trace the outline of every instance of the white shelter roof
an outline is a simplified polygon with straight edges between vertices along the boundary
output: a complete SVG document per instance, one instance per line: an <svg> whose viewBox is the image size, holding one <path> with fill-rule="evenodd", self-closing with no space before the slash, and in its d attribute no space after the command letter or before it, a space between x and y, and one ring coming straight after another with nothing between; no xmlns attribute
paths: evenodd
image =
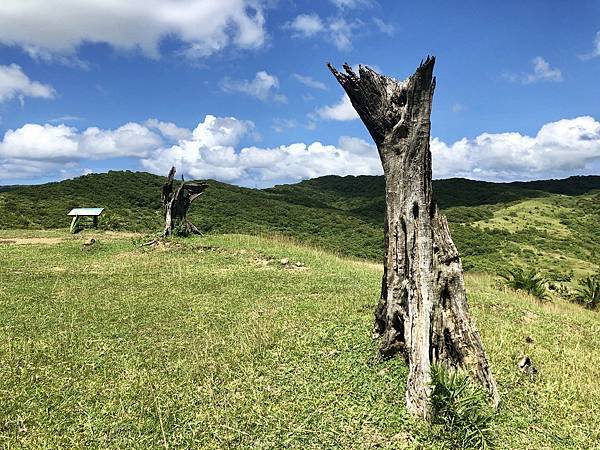
<svg viewBox="0 0 600 450"><path fill-rule="evenodd" d="M66 215L71 216L98 216L103 212L104 208L74 208Z"/></svg>

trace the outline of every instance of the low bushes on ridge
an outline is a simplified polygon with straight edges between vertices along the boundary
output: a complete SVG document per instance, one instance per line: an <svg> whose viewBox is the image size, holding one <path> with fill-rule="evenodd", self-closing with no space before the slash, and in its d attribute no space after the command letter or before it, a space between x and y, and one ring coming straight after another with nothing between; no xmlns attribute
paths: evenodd
<svg viewBox="0 0 600 450"><path fill-rule="evenodd" d="M539 273L534 269L525 270L521 268L508 269L507 272L500 275L505 279L508 286L516 290L522 290L542 300L547 299L548 295L546 287L547 280Z"/></svg>
<svg viewBox="0 0 600 450"><path fill-rule="evenodd" d="M593 275L591 275L578 281L579 287L575 289L572 297L574 301L590 309L597 309L600 305L600 272Z"/></svg>

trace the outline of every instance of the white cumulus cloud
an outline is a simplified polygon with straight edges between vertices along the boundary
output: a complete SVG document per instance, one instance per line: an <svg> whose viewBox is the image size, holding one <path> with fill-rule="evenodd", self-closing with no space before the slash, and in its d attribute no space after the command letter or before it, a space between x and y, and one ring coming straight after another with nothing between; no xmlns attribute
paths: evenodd
<svg viewBox="0 0 600 450"><path fill-rule="evenodd" d="M133 158L144 169L164 176L173 165L188 178L206 179L211 178L242 185L262 187L330 174L345 175L380 174L382 170L377 150L373 144L357 137L342 136L335 145L315 141L311 143L297 142L275 146L241 145L255 133L254 123L230 117L217 117L208 114L193 131L153 119L142 124L129 123L114 129L91 127L81 131L68 125L27 124L15 130L8 130L0 142L0 180L63 177L81 173L88 160L101 160L119 157ZM533 137L516 132L496 133L483 133L474 138L464 138L449 144L438 138L431 139L434 178L461 177L492 181L507 181L565 177L576 174L596 174L600 172L600 123L589 115L544 124Z"/></svg>
<svg viewBox="0 0 600 450"><path fill-rule="evenodd" d="M128 123L113 130L104 130L97 127L89 127L80 133L76 128L67 126L63 124L55 125L26 124L20 128L6 132L0 146L0 158L17 158L21 160L54 161L75 161L85 159L93 159L97 160L115 157L143 157L151 150L156 148L162 144L162 138L143 125L135 123Z"/></svg>
<svg viewBox="0 0 600 450"><path fill-rule="evenodd" d="M31 80L23 71L20 66L14 64L9 65L0 65L0 102L8 101L17 98L31 97L36 98L51 99L55 97L55 91L52 86Z"/></svg>
<svg viewBox="0 0 600 450"><path fill-rule="evenodd" d="M282 182L294 181L331 174L347 175L352 174L381 174L381 165L376 151L373 146L360 139L344 137L340 139L338 146L328 145L317 142L311 144L297 143L267 148L253 146L236 149L241 139L252 131L254 124L231 118L217 118L213 116L207 116L194 132L192 139L184 140L168 148L160 149L150 157L142 160L142 164L146 169L159 174L166 173L174 164L190 178L213 178L227 182L251 186L268 186Z"/></svg>
<svg viewBox="0 0 600 450"><path fill-rule="evenodd" d="M524 84L531 84L540 81L548 81L559 82L564 80L560 69L551 67L549 63L539 55L531 60L531 63L533 67L533 72L522 74L506 73L505 77L511 81L516 82L520 82Z"/></svg>
<svg viewBox="0 0 600 450"><path fill-rule="evenodd" d="M254 124L250 121L239 120L233 117L219 118L208 114L203 121L199 123L192 133L192 139L208 147L224 146L231 147L236 146L243 136L254 130Z"/></svg>
<svg viewBox="0 0 600 450"><path fill-rule="evenodd" d="M288 28L294 32L293 37L311 37L325 30L325 26L320 17L314 13L312 14L300 14L291 21L286 24L286 28Z"/></svg>
<svg viewBox="0 0 600 450"><path fill-rule="evenodd" d="M591 52L584 54L578 55L580 59L585 61L586 60L592 59L600 56L600 31L598 31L595 36L594 39L593 44L593 48Z"/></svg>
<svg viewBox="0 0 600 450"><path fill-rule="evenodd" d="M600 170L600 123L588 115L571 119L565 119L545 124L534 137L513 132L505 133L484 133L473 139L464 138L449 145L436 138L432 140L431 146L433 157L433 171L436 178L459 177L495 181L508 181L570 176L575 173L594 173Z"/></svg>
<svg viewBox="0 0 600 450"><path fill-rule="evenodd" d="M374 23L381 33L385 34L389 36L393 36L395 32L395 28L393 24L385 22L385 21L379 18L376 17L372 19Z"/></svg>
<svg viewBox="0 0 600 450"><path fill-rule="evenodd" d="M372 6L374 2L373 0L330 0L335 6L341 9L348 8L355 8L363 6Z"/></svg>
<svg viewBox="0 0 600 450"><path fill-rule="evenodd" d="M162 122L156 119L150 119L143 124L131 122L114 129L102 129L98 127L89 127L81 131L74 127L63 124L43 124L28 123L19 128L7 130L0 142L0 185L6 180L29 180L37 178L64 178L82 174L80 164L87 160L102 160L125 157L140 159L148 156L169 142L176 142L192 136L192 132L168 122Z"/></svg>
<svg viewBox="0 0 600 450"><path fill-rule="evenodd" d="M359 27L361 23L360 21L348 21L341 17L330 20L329 25L330 39L338 50L345 51L352 49L352 39L355 29Z"/></svg>
<svg viewBox="0 0 600 450"><path fill-rule="evenodd" d="M325 84L323 82L316 80L309 76L305 76L298 74L293 74L292 77L302 84L309 87L316 89L322 90L326 90L327 88Z"/></svg>
<svg viewBox="0 0 600 450"><path fill-rule="evenodd" d="M321 107L316 110L316 114L321 118L330 120L341 121L346 121L358 119L359 117L348 96L345 93L340 100L340 101L333 105Z"/></svg>
<svg viewBox="0 0 600 450"><path fill-rule="evenodd" d="M86 157L93 159L102 159L114 157L143 157L151 150L162 144L162 138L157 134L146 127L137 123L128 123L114 130L103 130L96 127L87 128L79 137L79 151Z"/></svg>
<svg viewBox="0 0 600 450"><path fill-rule="evenodd" d="M161 41L167 37L177 38L185 47L185 53L194 57L205 57L231 46L245 49L262 47L266 38L262 0L129 0L125 1L69 0L1 0L0 5L0 44L20 46L33 57L45 59L75 54L79 46L85 43L104 43L121 50L140 50L146 55L153 58L159 57Z"/></svg>
<svg viewBox="0 0 600 450"><path fill-rule="evenodd" d="M318 15L314 14L299 14L293 21L286 23L285 28L292 30L292 37L297 38L307 38L319 36L326 37L326 42L333 44L339 51L347 51L352 49L352 39L355 31L362 23L359 19L347 20L343 17L337 16L331 17L324 21ZM381 31L382 27L377 27Z"/></svg>
<svg viewBox="0 0 600 450"><path fill-rule="evenodd" d="M186 128L179 127L175 124L171 122L164 122L154 118L148 120L143 124L147 127L158 131L164 136L173 140L188 139L191 135L191 131Z"/></svg>
<svg viewBox="0 0 600 450"><path fill-rule="evenodd" d="M292 119L273 118L271 127L275 132L279 133L283 133L285 130L290 129L296 128L298 124L297 124L296 120Z"/></svg>
<svg viewBox="0 0 600 450"><path fill-rule="evenodd" d="M242 138L253 130L254 126L252 122L242 121L232 117L220 118L207 114L203 122L199 123L189 139L180 140L177 144L167 148L158 149L155 153L142 160L143 167L155 173L166 173L173 165L179 168L180 172L194 178L215 178L220 180L229 181L240 179L243 174L243 169L235 164L239 158L236 152L235 148Z"/></svg>
<svg viewBox="0 0 600 450"><path fill-rule="evenodd" d="M77 129L62 124L57 126L47 124L43 125L35 124L27 124L15 130L8 130L5 134L0 146L0 157L47 161L79 158L78 149L79 151Z"/></svg>
<svg viewBox="0 0 600 450"><path fill-rule="evenodd" d="M223 79L221 82L221 86L222 90L229 93L236 92L240 92L256 98L262 101L273 100L277 102L285 103L287 100L285 96L278 93L279 87L279 81L277 77L269 74L264 71L259 71L253 80L235 80L228 78Z"/></svg>

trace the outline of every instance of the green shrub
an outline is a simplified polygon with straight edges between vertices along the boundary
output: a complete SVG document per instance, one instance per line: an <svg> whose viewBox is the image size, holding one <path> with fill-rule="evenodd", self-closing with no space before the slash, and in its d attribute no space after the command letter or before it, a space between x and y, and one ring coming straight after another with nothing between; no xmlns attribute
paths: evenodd
<svg viewBox="0 0 600 450"><path fill-rule="evenodd" d="M177 221L174 226L172 230L172 234L175 236L180 237L186 237L190 236L190 231L189 229L183 221Z"/></svg>
<svg viewBox="0 0 600 450"><path fill-rule="evenodd" d="M479 386L475 384L465 372L457 370L448 370L436 364L432 369L430 407L432 427L440 429L441 433L437 436L449 444L450 448L467 449L487 449L493 447L493 438L491 424L494 417L494 412L488 401L487 393Z"/></svg>
<svg viewBox="0 0 600 450"><path fill-rule="evenodd" d="M574 272L572 269L567 272L561 272L556 269L553 268L548 271L548 276L549 280L557 282L567 282L571 281L574 276Z"/></svg>
<svg viewBox="0 0 600 450"><path fill-rule="evenodd" d="M522 290L538 298L543 300L548 298L548 295L546 287L547 280L534 269L526 270L519 268L515 268L500 275L505 279L508 286L516 290Z"/></svg>
<svg viewBox="0 0 600 450"><path fill-rule="evenodd" d="M120 215L113 212L107 212L100 218L99 225L100 228L106 230L111 230L115 231L120 230L127 229L128 223L126 219Z"/></svg>
<svg viewBox="0 0 600 450"><path fill-rule="evenodd" d="M578 283L579 287L575 289L575 291L572 297L574 301L590 309L597 309L600 305L600 272L580 280Z"/></svg>
<svg viewBox="0 0 600 450"><path fill-rule="evenodd" d="M550 281L548 285L548 289L554 292L558 295L564 298L571 298L571 292L567 286L565 284L552 281Z"/></svg>

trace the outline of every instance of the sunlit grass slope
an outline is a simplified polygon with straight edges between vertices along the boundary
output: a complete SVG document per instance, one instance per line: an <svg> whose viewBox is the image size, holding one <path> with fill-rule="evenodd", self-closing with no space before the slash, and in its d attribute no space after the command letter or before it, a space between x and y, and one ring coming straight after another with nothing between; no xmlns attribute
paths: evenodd
<svg viewBox="0 0 600 450"><path fill-rule="evenodd" d="M504 265L533 267L545 274L571 273L577 279L600 270L600 191L590 194L575 196L569 196L557 194L495 206L488 217L472 222L470 227L483 231L482 236L494 236L498 244L488 252L473 255L472 261L490 271L493 267L491 263L494 259ZM462 243L463 253L469 254L476 245ZM454 229L458 236L464 227L455 224Z"/></svg>
<svg viewBox="0 0 600 450"><path fill-rule="evenodd" d="M425 425L408 417L404 408L405 364L400 360L378 361L375 342L371 342L372 310L378 296L381 268L374 264L339 258L323 251L279 240L235 235L194 237L154 247L140 247L136 237L87 232L74 237L58 230L47 233L2 231L0 235L0 448L438 448L443 444L430 436ZM498 288L496 278L473 274L466 277L472 314L477 321L504 401L494 424L498 448L595 448L600 440L600 315L563 302L542 304L527 296ZM534 381L520 375L515 362L523 354L530 354L540 373ZM92 235L99 241L89 249L81 244Z"/></svg>

